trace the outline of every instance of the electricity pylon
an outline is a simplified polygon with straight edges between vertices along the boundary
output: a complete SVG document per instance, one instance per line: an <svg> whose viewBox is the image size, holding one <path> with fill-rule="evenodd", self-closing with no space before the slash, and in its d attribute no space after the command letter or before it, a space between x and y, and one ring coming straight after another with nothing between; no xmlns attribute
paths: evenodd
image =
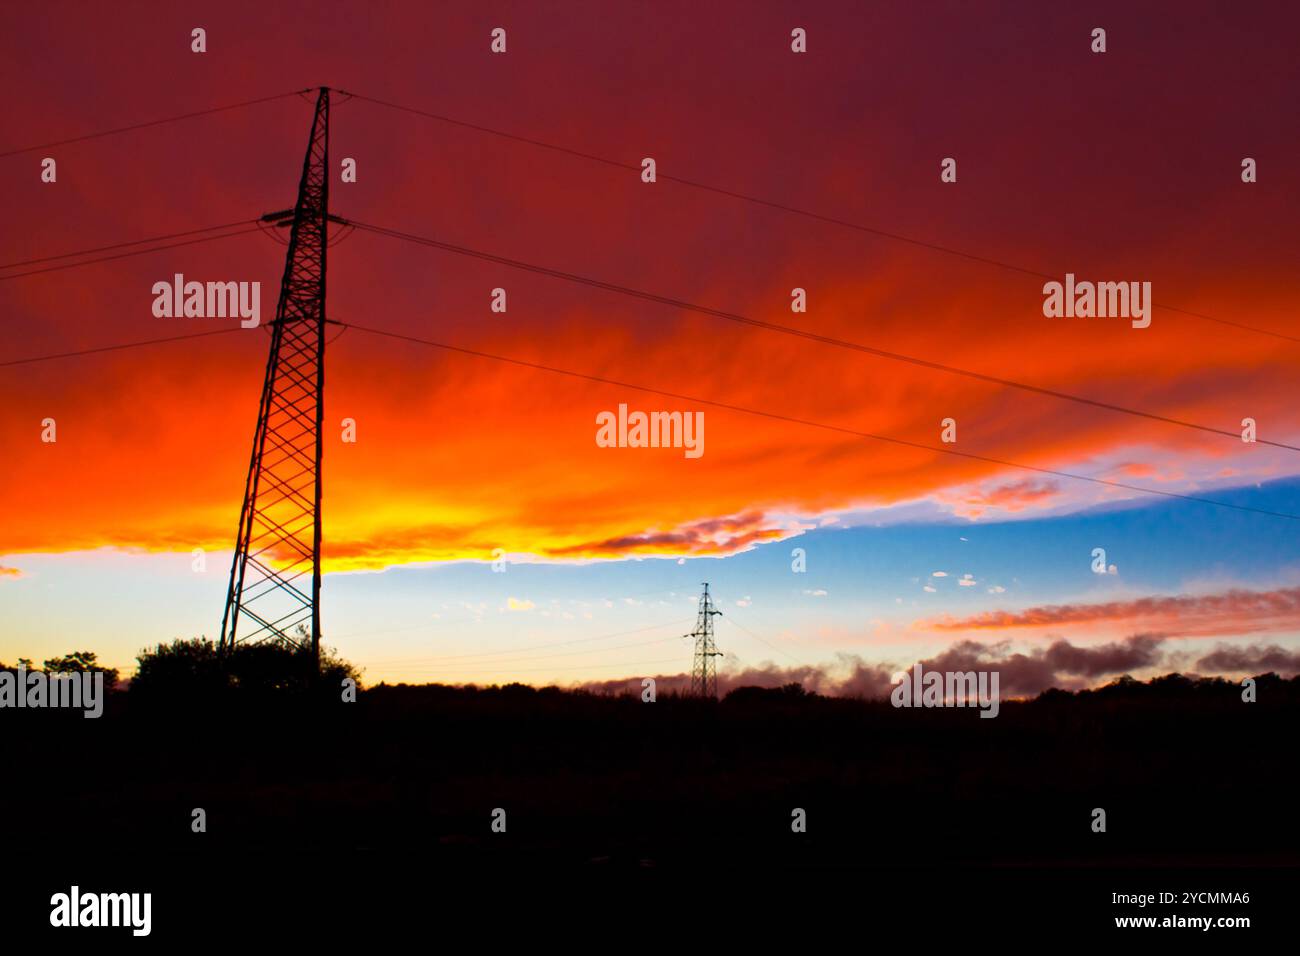
<svg viewBox="0 0 1300 956"><path fill-rule="evenodd" d="M722 656L714 643L713 616L723 613L714 608L709 590L709 585L706 581L703 585L704 590L699 603L699 612L695 630L686 636L695 638L695 642L691 684L691 696L717 699L717 683L715 658Z"/></svg>
<svg viewBox="0 0 1300 956"><path fill-rule="evenodd" d="M225 653L237 642L279 641L298 647L308 639L318 664L320 635L322 448L325 324L328 183L329 88L320 87L289 235L285 268L271 334L271 342L222 625L220 648ZM269 221L287 218L286 213L263 217Z"/></svg>

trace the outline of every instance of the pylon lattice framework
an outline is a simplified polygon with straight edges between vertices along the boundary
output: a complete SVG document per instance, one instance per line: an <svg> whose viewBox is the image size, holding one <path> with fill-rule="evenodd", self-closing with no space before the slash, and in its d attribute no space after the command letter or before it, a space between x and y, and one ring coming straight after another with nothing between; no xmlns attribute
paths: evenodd
<svg viewBox="0 0 1300 956"><path fill-rule="evenodd" d="M723 655L717 649L714 642L713 617L722 613L714 608L709 590L709 585L706 581L703 585L704 590L699 603L699 609L696 627L688 636L695 639L691 684L691 696L717 699L716 658Z"/></svg>
<svg viewBox="0 0 1300 956"><path fill-rule="evenodd" d="M323 392L328 196L329 89L322 87L318 96L289 236L285 268L274 321L270 328L271 342L222 625L220 647L224 653L237 643L274 640L298 646L309 637L314 658L319 659Z"/></svg>

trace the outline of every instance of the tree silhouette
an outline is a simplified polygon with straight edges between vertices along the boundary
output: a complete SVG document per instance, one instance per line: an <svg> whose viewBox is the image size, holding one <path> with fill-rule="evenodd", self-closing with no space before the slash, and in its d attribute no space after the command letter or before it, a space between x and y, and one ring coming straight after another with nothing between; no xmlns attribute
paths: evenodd
<svg viewBox="0 0 1300 956"><path fill-rule="evenodd" d="M97 656L94 652L84 651L75 651L70 654L45 660L42 668L49 673L78 673L90 671L102 671L104 675L104 683L106 690L113 690L119 681L118 669L112 668L104 668L97 663Z"/></svg>

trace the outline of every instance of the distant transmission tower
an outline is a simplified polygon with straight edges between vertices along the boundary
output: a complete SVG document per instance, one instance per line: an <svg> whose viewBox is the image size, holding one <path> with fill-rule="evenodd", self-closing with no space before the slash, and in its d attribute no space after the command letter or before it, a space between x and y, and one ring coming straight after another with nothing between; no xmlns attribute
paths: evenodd
<svg viewBox="0 0 1300 956"><path fill-rule="evenodd" d="M240 642L281 641L298 647L308 639L318 664L320 633L322 446L327 225L328 220L328 168L329 88L320 87L289 235L286 263L271 335L270 347L219 644L224 653ZM262 217L267 221L284 223L289 211Z"/></svg>
<svg viewBox="0 0 1300 956"><path fill-rule="evenodd" d="M699 605L699 611L696 628L687 636L695 638L695 643L691 685L691 696L717 699L717 683L715 658L722 656L714 644L713 616L723 613L714 608L709 590L709 585L706 581Z"/></svg>

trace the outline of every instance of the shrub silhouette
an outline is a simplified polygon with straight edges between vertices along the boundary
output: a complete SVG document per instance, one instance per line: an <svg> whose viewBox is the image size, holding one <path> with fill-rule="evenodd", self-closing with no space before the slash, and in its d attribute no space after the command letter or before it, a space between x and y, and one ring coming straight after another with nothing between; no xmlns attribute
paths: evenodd
<svg viewBox="0 0 1300 956"><path fill-rule="evenodd" d="M291 696L317 693L337 697L344 679L350 678L360 683L360 672L329 649L322 648L319 672L315 674L310 647L306 643L296 647L281 643L240 644L223 655L212 640L199 638L187 640L180 639L141 651L137 658L137 672L130 685L131 700L145 702L211 701L234 697L271 700Z"/></svg>

